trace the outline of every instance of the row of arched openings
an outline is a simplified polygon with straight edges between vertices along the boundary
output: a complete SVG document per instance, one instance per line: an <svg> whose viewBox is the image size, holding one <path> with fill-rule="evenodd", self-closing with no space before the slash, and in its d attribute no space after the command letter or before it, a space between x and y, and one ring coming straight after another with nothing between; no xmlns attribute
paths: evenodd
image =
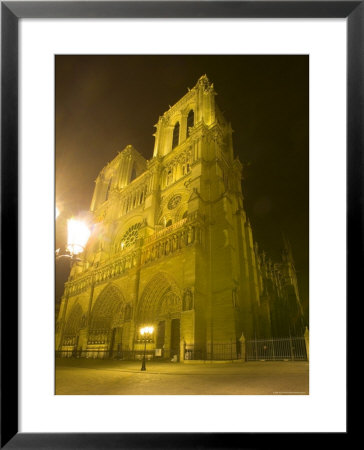
<svg viewBox="0 0 364 450"><path fill-rule="evenodd" d="M89 337L89 343L108 343L113 329L118 326L123 322L130 320L132 315L132 309L130 304L126 304L125 300L120 290L115 286L109 284L101 293L97 299L93 308L90 320ZM182 300L179 290L173 281L163 274L157 274L148 284L145 289L137 310L137 317L139 322L151 321L164 318L165 315L176 313L182 310ZM77 302L72 309L66 325L64 334L63 345L76 345L78 336L81 328L86 325L81 307Z"/></svg>
<svg viewBox="0 0 364 450"><path fill-rule="evenodd" d="M172 149L173 149L179 145L180 137L180 124L181 123L177 122L174 127L173 131L172 144ZM194 126L194 111L190 110L187 117L187 125L186 138L188 138L190 133L190 128Z"/></svg>

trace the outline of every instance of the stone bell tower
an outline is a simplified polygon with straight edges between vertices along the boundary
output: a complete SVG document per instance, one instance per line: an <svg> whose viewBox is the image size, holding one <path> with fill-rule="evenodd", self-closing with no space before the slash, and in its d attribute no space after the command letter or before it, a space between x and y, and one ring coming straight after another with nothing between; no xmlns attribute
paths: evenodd
<svg viewBox="0 0 364 450"><path fill-rule="evenodd" d="M155 126L157 130L155 134L155 143L153 157L164 157L174 149L177 145L181 145L190 135L189 128L201 124L209 127L216 121L215 108L215 97L216 93L212 83L211 84L205 74L198 81L195 87L192 89L165 113L160 117L158 122Z"/></svg>
<svg viewBox="0 0 364 450"><path fill-rule="evenodd" d="M156 225L163 224L160 220L164 217L164 224L174 223L179 219L173 213L173 200L180 194L185 206L184 216L189 223L199 223L201 230L201 240L189 257L190 265L190 275L187 284L193 287L194 295L193 333L181 328L181 334L193 335L193 340L196 344L209 347L215 342L236 342L243 332L247 335L252 335L254 327L254 309L259 307L258 282L250 224L246 220L241 187L242 167L238 160L234 159L231 124L225 120L215 101L216 93L213 85L204 74L191 90L158 119L155 136L154 159L160 161L160 177L159 182L160 194L159 211L156 215ZM170 203L166 203L163 199L169 199Z"/></svg>

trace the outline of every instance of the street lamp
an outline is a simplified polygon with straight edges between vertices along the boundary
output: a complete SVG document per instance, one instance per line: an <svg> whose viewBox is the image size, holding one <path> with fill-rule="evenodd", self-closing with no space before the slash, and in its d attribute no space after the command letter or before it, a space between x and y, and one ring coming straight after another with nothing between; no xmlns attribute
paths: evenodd
<svg viewBox="0 0 364 450"><path fill-rule="evenodd" d="M140 329L140 333L142 337L142 340L144 340L144 350L142 364L141 371L145 371L146 369L146 359L145 361L146 353L146 343L151 341L152 335L154 331L153 325L148 327L144 327Z"/></svg>
<svg viewBox="0 0 364 450"><path fill-rule="evenodd" d="M66 254L60 254L60 248L56 252L56 259L69 259L72 263L82 261L75 255L81 254L84 250L88 240L91 234L90 230L86 223L82 222L82 221L72 218L67 220L67 235Z"/></svg>
<svg viewBox="0 0 364 450"><path fill-rule="evenodd" d="M67 229L68 233L67 244L67 249L71 255L76 255L83 252L86 244L91 234L90 230L86 224L81 221L72 218L67 221Z"/></svg>

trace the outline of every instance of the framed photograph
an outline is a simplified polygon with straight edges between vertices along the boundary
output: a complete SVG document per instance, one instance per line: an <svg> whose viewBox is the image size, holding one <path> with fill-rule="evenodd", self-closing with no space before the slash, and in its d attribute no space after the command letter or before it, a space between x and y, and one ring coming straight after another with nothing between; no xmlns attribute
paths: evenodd
<svg viewBox="0 0 364 450"><path fill-rule="evenodd" d="M363 2L243 2L169 2L9 2L2 2L2 253L1 340L2 376L1 445L7 448L166 448L242 448L260 445L277 435L301 433L303 441L315 433L336 433L347 438L347 355L346 303L355 292L362 268L362 129Z"/></svg>
<svg viewBox="0 0 364 450"><path fill-rule="evenodd" d="M308 395L309 323L308 305L309 83L309 55L55 55L56 101L56 337L56 394L118 395L148 394L157 395ZM130 371L146 370L159 373L164 382L151 381L146 387L143 378L134 377L131 385L120 378L123 372L128 379ZM159 105L169 105L159 117L154 135L145 132L146 122L153 122ZM106 373L99 371L112 368L119 370L114 388ZM85 390L84 381L97 367L97 379ZM246 379L254 368L254 383L250 386ZM296 377L296 383L282 381L287 377ZM181 88L187 79L191 87ZM269 375L273 385L266 384Z"/></svg>

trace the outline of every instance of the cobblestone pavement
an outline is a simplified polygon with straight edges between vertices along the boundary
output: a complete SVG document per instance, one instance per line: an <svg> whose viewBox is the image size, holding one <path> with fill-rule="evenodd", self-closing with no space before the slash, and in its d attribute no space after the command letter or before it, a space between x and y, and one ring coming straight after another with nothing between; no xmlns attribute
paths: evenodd
<svg viewBox="0 0 364 450"><path fill-rule="evenodd" d="M141 371L141 362L132 362L105 360L67 359L56 359L56 395L214 395L234 395L238 394L259 395L304 395L309 393L309 362L273 361L260 362L198 363L147 362L147 371Z"/></svg>

